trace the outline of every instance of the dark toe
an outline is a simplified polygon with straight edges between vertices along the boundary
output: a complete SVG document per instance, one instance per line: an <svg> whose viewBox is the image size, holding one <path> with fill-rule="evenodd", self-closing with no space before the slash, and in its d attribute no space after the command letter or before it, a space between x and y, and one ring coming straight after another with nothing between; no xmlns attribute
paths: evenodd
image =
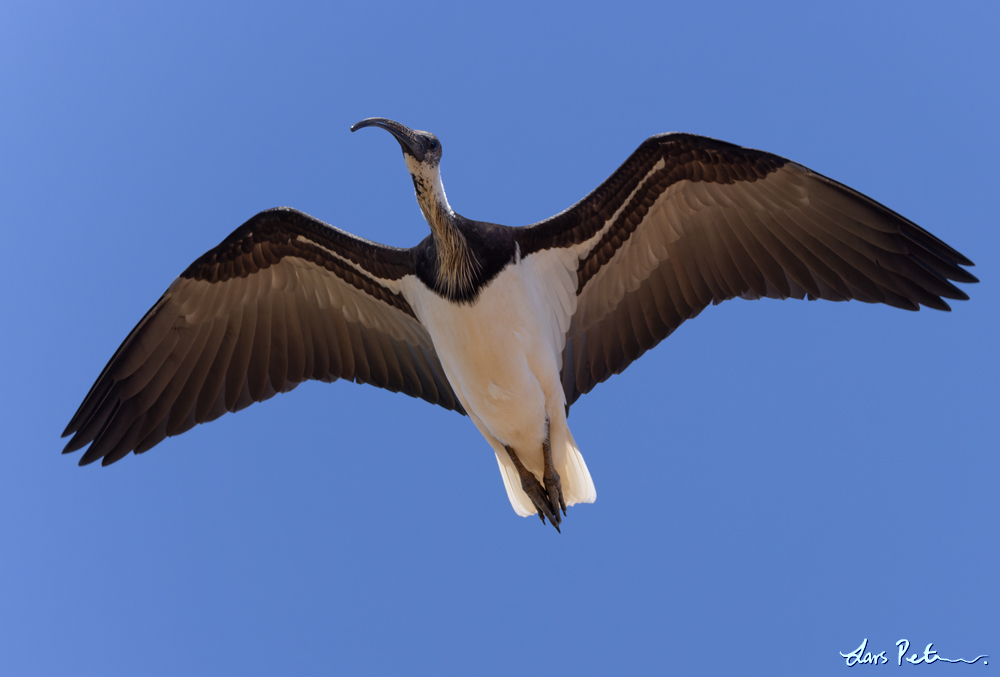
<svg viewBox="0 0 1000 677"><path fill-rule="evenodd" d="M552 468L550 473L546 473L544 479L547 496L553 512L558 513L560 508L564 517L566 514L566 506L561 486L560 478L557 472Z"/></svg>
<svg viewBox="0 0 1000 677"><path fill-rule="evenodd" d="M522 488L528 495L536 509L544 524L546 516L557 530L561 520L557 509L553 509L546 491L540 483L532 475L530 477L522 481Z"/></svg>

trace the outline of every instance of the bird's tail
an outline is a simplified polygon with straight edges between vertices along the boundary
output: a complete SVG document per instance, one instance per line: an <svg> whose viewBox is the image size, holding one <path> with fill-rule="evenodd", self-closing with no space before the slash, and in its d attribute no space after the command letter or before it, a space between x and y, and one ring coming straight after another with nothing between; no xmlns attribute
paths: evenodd
<svg viewBox="0 0 1000 677"><path fill-rule="evenodd" d="M574 440L571 432L567 429L566 451L561 468L557 463L557 470L560 474L562 487L567 506L579 503L593 503L596 499L596 489L588 468Z"/></svg>
<svg viewBox="0 0 1000 677"><path fill-rule="evenodd" d="M552 439L554 463L559 474L564 498L567 506L583 503L593 503L596 499L596 489L586 464L569 430L565 427L565 438L561 441ZM506 452L497 451L496 455L507 494L514 510L521 516L529 516L537 512L531 500L521 487L520 477L516 468ZM563 445L563 454L558 453L557 443Z"/></svg>

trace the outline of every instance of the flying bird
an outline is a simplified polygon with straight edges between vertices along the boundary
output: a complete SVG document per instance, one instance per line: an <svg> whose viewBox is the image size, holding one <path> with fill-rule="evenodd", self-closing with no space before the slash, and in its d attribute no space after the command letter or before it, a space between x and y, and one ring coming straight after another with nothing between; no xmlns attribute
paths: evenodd
<svg viewBox="0 0 1000 677"><path fill-rule="evenodd" d="M439 172L443 146L435 136L384 118L368 118L351 127L388 130L398 142L431 234L413 248L401 249L367 241L288 207L259 212L182 272L124 340L98 378L64 432L67 454L89 445L79 462L112 464L130 452L143 453L168 437L293 388L304 380L351 380L410 395L468 416L495 452L508 497L518 515L536 514L558 529L568 506L596 500L595 485L566 421L575 400L626 367L708 306L733 298L857 300L916 310L921 306L950 311L944 299L969 299L953 282L975 283L970 260L917 225L862 194L783 157L692 134L672 133L649 137L606 181L568 210L530 226L511 227L467 219L450 208Z"/></svg>

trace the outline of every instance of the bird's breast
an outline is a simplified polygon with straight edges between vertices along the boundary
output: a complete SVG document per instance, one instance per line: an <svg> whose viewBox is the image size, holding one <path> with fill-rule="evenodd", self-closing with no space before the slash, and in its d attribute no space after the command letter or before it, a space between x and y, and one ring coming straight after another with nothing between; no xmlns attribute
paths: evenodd
<svg viewBox="0 0 1000 677"><path fill-rule="evenodd" d="M510 443L524 431L544 428L546 403L551 397L562 398L559 377L559 355L549 338L552 334L545 312L539 312L539 306L518 262L512 262L485 287L473 303L455 303L435 294L416 279L404 291L419 319L427 328L445 372L464 406L482 420L499 440Z"/></svg>

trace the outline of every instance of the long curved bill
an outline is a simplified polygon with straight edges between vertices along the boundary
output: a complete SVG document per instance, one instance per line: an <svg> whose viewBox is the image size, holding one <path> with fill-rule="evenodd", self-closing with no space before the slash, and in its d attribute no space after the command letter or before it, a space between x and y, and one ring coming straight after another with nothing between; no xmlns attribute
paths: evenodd
<svg viewBox="0 0 1000 677"><path fill-rule="evenodd" d="M423 161L423 148L414 131L398 122L385 118L371 117L358 122L351 126L351 132L367 127L379 127L391 133L397 140L406 152L413 156L419 161Z"/></svg>

